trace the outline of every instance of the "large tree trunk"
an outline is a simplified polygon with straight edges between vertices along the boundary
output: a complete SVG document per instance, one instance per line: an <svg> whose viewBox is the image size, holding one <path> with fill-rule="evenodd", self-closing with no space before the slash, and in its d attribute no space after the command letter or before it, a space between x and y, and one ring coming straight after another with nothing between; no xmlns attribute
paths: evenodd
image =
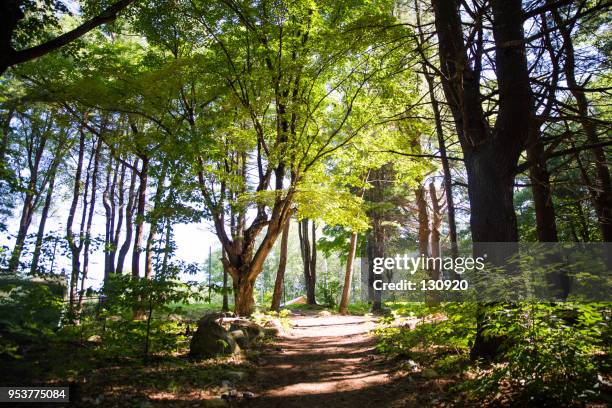
<svg viewBox="0 0 612 408"><path fill-rule="evenodd" d="M254 310L253 290L256 278L262 271L265 259L269 254L277 238L282 232L283 227L292 214L291 204L292 196L289 192L282 200L278 199L271 211L266 231L256 250L254 249L257 235L252 228L246 230L242 240L229 240L224 228L223 220L219 218L215 219L216 230L222 241L226 255L222 260L227 273L232 277L235 301L235 313L241 316L250 316ZM259 228L257 224L253 225Z"/></svg>
<svg viewBox="0 0 612 408"><path fill-rule="evenodd" d="M283 227L283 231L281 237L279 261L272 299L271 306L271 310L280 311L280 305L283 291L285 271L286 269L288 245L288 239L290 227L290 218Z"/></svg>
<svg viewBox="0 0 612 408"><path fill-rule="evenodd" d="M533 104L527 65L523 28L523 13L520 0L492 0L493 32L496 47L495 65L499 91L499 106L495 127L490 129L485 119L481 103L480 82L481 60L476 60L473 65L468 60L464 40L458 0L446 1L432 0L435 16L435 27L438 35L443 88L454 118L463 152L468 179L468 193L471 207L470 222L475 256L487 256L487 260L495 266L507 267L506 260L518 251L518 234L516 216L513 206L514 175L520 155L526 144L533 118ZM478 318L477 335L471 351L472 358L490 357L496 354L501 343L498 339L488 339L483 336L483 322L487 317L483 311ZM493 242L506 242L508 245L486 245Z"/></svg>
<svg viewBox="0 0 612 408"><path fill-rule="evenodd" d="M369 183L373 186L365 192L366 200L372 204L368 214L370 221L371 229L366 235L366 248L368 260L368 291L369 299L372 303L372 312L380 312L382 309L382 291L374 288L374 282L378 280L383 280L383 274L374 274L374 258L384 258L386 233L384 223L386 217L384 206L380 205L386 200L385 191L385 180L389 180L386 171L391 165L385 165L379 169L370 171L369 177Z"/></svg>
<svg viewBox="0 0 612 408"><path fill-rule="evenodd" d="M315 296L316 290L316 259L317 255L316 248L316 226L313 220L312 225L312 243L310 240L309 223L309 219L302 219L299 224L299 233L301 252L304 268L304 278L306 291L307 303L311 305L317 305Z"/></svg>
<svg viewBox="0 0 612 408"><path fill-rule="evenodd" d="M447 2L433 0L436 27L439 39L441 69L444 74L443 87L453 115L463 151L468 178L468 191L471 207L470 223L474 242L516 242L518 237L513 201L514 172L521 152L524 148L528 135L533 106L528 75L522 25L523 17L520 0L492 1L492 9L494 17L493 31L497 48L496 57L496 69L500 97L498 117L494 129L489 129L481 106L480 85L480 72L468 63L462 30L458 0ZM503 264L505 258L501 257L498 264ZM476 253L480 257L479 248L476 244Z"/></svg>
<svg viewBox="0 0 612 408"><path fill-rule="evenodd" d="M255 310L255 304L253 296L254 292L254 287L256 278L251 278L247 276L240 276L239 278L233 280L233 284L235 308L236 315L241 316L250 316Z"/></svg>
<svg viewBox="0 0 612 408"><path fill-rule="evenodd" d="M229 307L228 284L228 268L225 266L228 265L228 260L224 249L222 247L221 254L222 252L223 275L223 282L222 305L222 311L229 311Z"/></svg>
<svg viewBox="0 0 612 408"><path fill-rule="evenodd" d="M353 266L357 245L357 240L358 236L357 233L353 232L350 239L349 248L345 273L344 285L341 299L339 309L339 313L343 315L348 314L348 307L350 294L351 282L353 271Z"/></svg>
<svg viewBox="0 0 612 408"><path fill-rule="evenodd" d="M228 290L228 274L224 267L223 274L223 281L222 306L222 310L225 311L229 311Z"/></svg>

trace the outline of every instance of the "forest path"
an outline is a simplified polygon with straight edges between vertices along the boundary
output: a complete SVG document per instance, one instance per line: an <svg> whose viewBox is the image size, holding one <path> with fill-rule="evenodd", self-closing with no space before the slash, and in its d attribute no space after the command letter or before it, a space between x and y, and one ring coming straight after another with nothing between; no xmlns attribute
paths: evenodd
<svg viewBox="0 0 612 408"><path fill-rule="evenodd" d="M248 388L256 394L256 399L244 400L240 406L245 407L289 408L296 407L349 407L360 408L373 407L426 406L420 403L418 392L409 392L406 388L411 388L415 391L415 384L411 379L393 377L382 357L376 355L374 350L375 340L368 332L375 327L375 318L360 316L311 316L295 316L291 320L293 327L288 333L276 340L275 347L263 352L258 361L258 368L255 378Z"/></svg>

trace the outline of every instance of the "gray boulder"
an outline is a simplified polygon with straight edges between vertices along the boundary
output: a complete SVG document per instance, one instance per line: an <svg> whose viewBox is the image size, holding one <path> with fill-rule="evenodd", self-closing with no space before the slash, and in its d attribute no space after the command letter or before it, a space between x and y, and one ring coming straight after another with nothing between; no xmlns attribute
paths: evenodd
<svg viewBox="0 0 612 408"><path fill-rule="evenodd" d="M242 330L247 337L249 341L253 341L255 339L264 337L265 333L263 328L258 324L248 320L242 319L238 319L231 322L230 331Z"/></svg>
<svg viewBox="0 0 612 408"><path fill-rule="evenodd" d="M283 335L284 333L284 329L281 323L277 320L272 320L265 323L263 328L266 335L271 336L276 336Z"/></svg>
<svg viewBox="0 0 612 408"><path fill-rule="evenodd" d="M248 337L243 330L231 330L229 333L231 336L235 341L241 348L248 348L249 346L249 341Z"/></svg>
<svg viewBox="0 0 612 408"><path fill-rule="evenodd" d="M208 358L225 355L230 355L239 352L240 348L234 339L225 328L213 320L207 319L203 319L198 322L198 327L191 340L190 345L190 356L194 358Z"/></svg>

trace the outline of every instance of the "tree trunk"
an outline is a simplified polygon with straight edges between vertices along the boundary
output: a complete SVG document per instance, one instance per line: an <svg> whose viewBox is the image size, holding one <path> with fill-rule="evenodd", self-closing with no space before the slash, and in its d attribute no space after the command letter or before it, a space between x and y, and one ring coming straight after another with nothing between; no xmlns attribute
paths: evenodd
<svg viewBox="0 0 612 408"><path fill-rule="evenodd" d="M51 204L54 189L57 170L60 160L55 160L51 168L50 172L46 196L42 211L33 254L31 264L30 272L32 276L37 275L40 256L42 248L47 219Z"/></svg>
<svg viewBox="0 0 612 408"><path fill-rule="evenodd" d="M430 233L429 222L429 214L424 185L420 184L418 188L415 189L415 195L417 207L418 227L418 239L419 255L429 256L429 237Z"/></svg>
<svg viewBox="0 0 612 408"><path fill-rule="evenodd" d="M42 186L38 185L40 163L42 158L47 140L47 136L40 136L36 147L34 146L37 140L33 132L30 136L29 141L27 162L30 174L22 208L18 231L15 244L9 260L8 270L12 273L16 273L19 267L20 260L24 247L28 232L38 200L41 191L44 187L44 182Z"/></svg>
<svg viewBox="0 0 612 408"><path fill-rule="evenodd" d="M473 242L517 242L518 236L513 200L514 171L528 136L533 106L525 52L521 4L519 0L491 1L494 18L493 31L497 48L496 57L496 71L499 85L500 103L495 129L489 129L481 106L480 85L480 73L468 63L462 30L458 0L447 2L433 0L436 28L439 40L441 70L444 74L443 88L453 114L463 151L468 178L468 191L471 208L470 222ZM499 265L504 265L505 255L500 253L498 258L489 261ZM475 244L476 256L482 256L482 246Z"/></svg>
<svg viewBox="0 0 612 408"><path fill-rule="evenodd" d="M290 227L290 219L288 219L283 229L281 237L279 261L272 299L271 310L280 311L280 307L284 283L284 279L287 260L288 243L288 239Z"/></svg>
<svg viewBox="0 0 612 408"><path fill-rule="evenodd" d="M384 228L380 222L375 222L373 228L373 232L371 236L369 251L370 264L372 280L372 287L373 285L373 281L378 279L382 280L382 275L375 275L373 271L374 258L385 258L384 249ZM372 312L377 313L382 311L382 291L373 289Z"/></svg>
<svg viewBox="0 0 612 408"><path fill-rule="evenodd" d="M146 202L146 193L148 176L149 160L148 156L142 156L142 166L139 174L140 182L138 192L138 198L136 218L136 224L134 244L132 250L132 277L136 278L140 278L140 255L142 251L143 232L145 212Z"/></svg>
<svg viewBox="0 0 612 408"><path fill-rule="evenodd" d="M79 310L82 306L84 293L85 291L85 285L88 274L89 266L89 252L91 240L91 230L96 202L97 184L100 153L102 145L102 138L100 137L97 143L94 159L94 164L91 182L91 194L88 213L88 217L86 226L84 247L83 264L83 270L81 280L81 288L79 294Z"/></svg>
<svg viewBox="0 0 612 408"><path fill-rule="evenodd" d="M104 283L108 281L110 275L115 273L115 263L116 247L122 221L123 188L125 173L125 165L120 165L118 159L114 168L112 157L109 156L107 168L106 186L103 195L103 204L105 211L105 216L106 220L105 227L105 246L104 251L105 255L104 262ZM115 191L117 187L117 183L119 183L120 192L119 196L121 197L119 202L120 210L117 228L115 228L116 210Z"/></svg>
<svg viewBox="0 0 612 408"><path fill-rule="evenodd" d="M431 218L430 250L430 254L432 258L437 258L441 256L440 240L441 236L440 229L442 222L442 208L440 204L440 199L437 194L435 185L432 181L429 185L430 200L432 205ZM434 263L434 267L430 271L430 278L437 280L441 278L441 272L437 263Z"/></svg>
<svg viewBox="0 0 612 408"><path fill-rule="evenodd" d="M132 240L133 228L133 215L135 208L136 201L135 194L135 186L137 175L136 169L138 165L138 159L135 159L132 168L130 184L128 194L128 202L125 211L125 216L126 234L125 239L119 251L116 268L116 274L122 275L125 261Z"/></svg>
<svg viewBox="0 0 612 408"><path fill-rule="evenodd" d="M563 39L563 44L565 51L565 61L564 68L567 84L576 101L580 118L579 121L587 137L589 144L596 145L600 143L596 124L589 116L589 103L583 85L578 83L575 73L575 54L571 32L567 27L556 8L552 13L556 24ZM595 168L595 184L591 190L593 199L592 200L599 222L604 242L612 242L612 182L603 147L595 147L591 150L595 158L594 162Z"/></svg>
<svg viewBox="0 0 612 408"><path fill-rule="evenodd" d="M8 68L15 65L30 61L45 55L73 42L87 33L101 25L112 22L116 19L118 14L135 1L133 0L119 0L101 11L101 13L85 21L75 28L56 37L31 47L19 50L14 49L13 44L15 31L20 21L26 17L21 9L21 5L22 1L16 0L6 0L0 3L0 75L3 75ZM42 9L45 10L46 6Z"/></svg>
<svg viewBox="0 0 612 408"><path fill-rule="evenodd" d="M236 316L251 316L255 310L255 304L253 296L254 292L254 287L256 278L250 278L246 276L242 276L238 279L234 279L233 282L235 309Z"/></svg>
<svg viewBox="0 0 612 408"><path fill-rule="evenodd" d="M468 180L468 192L470 203L470 222L475 256L487 256L487 260L494 265L504 267L512 274L512 268L507 267L506 261L517 252L518 229L513 204L514 173L521 153L527 142L533 119L533 101L527 65L523 26L523 13L520 0L492 0L493 34L496 48L495 67L499 90L499 106L495 126L492 130L486 121L481 103L480 80L482 62L478 59L472 64L468 61L459 8L461 2L457 0L448 1L432 0L438 39L443 88L452 113L463 152ZM483 337L483 323L488 318L483 310L478 316L477 333L471 352L473 358L494 356L500 348L500 340ZM487 245L495 242L507 242L507 245Z"/></svg>
<svg viewBox="0 0 612 408"><path fill-rule="evenodd" d="M316 290L316 228L314 220L312 224L312 245L310 241L309 220L305 218L299 222L299 233L301 253L304 269L304 279L307 299L307 303L311 305L317 305L315 296Z"/></svg>
<svg viewBox="0 0 612 408"><path fill-rule="evenodd" d="M447 155L446 144L441 116L440 105L435 93L434 77L425 61L422 65L423 73L428 86L428 91L434 118L439 154L442 165L447 208L448 223L449 229L449 238L451 245L451 255L454 259L458 257L457 232L452 182L452 176L450 168L450 164ZM418 46L421 47L421 52L422 58L426 58L424 48L429 45L422 30L420 6L418 0L414 0L417 22L417 28L420 42Z"/></svg>
<svg viewBox="0 0 612 408"><path fill-rule="evenodd" d="M229 311L228 290L228 274L224 267L223 274L223 284L222 305L222 310L225 311Z"/></svg>
<svg viewBox="0 0 612 408"><path fill-rule="evenodd" d="M353 232L351 235L345 273L344 285L341 299L339 308L339 312L342 316L348 314L348 309L352 276L353 272L353 264L357 246L357 233Z"/></svg>
<svg viewBox="0 0 612 408"><path fill-rule="evenodd" d="M76 290L80 267L80 251L76 242L72 229L80 194L81 179L85 148L85 132L81 128L79 143L78 158L73 187L73 194L68 216L66 230L66 237L71 255L71 268L70 285L69 298L70 314L69 319L74 319L74 307L76 299Z"/></svg>
<svg viewBox="0 0 612 408"><path fill-rule="evenodd" d="M235 301L235 312L241 316L250 316L254 310L253 290L256 278L261 273L265 260L272 248L276 239L282 232L284 224L290 218L292 211L290 205L292 196L288 194L283 201L278 200L272 209L265 233L256 251L254 250L256 234L252 234L252 228L247 229L243 241L229 241L220 219L216 219L216 229L223 242L226 255L222 260L227 273L232 277Z"/></svg>
<svg viewBox="0 0 612 408"><path fill-rule="evenodd" d="M150 229L146 244L145 269L145 277L150 279L153 275L153 246L160 227L159 223L161 218L159 214L161 203L165 188L165 181L169 165L168 161L164 161L162 168L153 202L154 202L152 213L150 216Z"/></svg>

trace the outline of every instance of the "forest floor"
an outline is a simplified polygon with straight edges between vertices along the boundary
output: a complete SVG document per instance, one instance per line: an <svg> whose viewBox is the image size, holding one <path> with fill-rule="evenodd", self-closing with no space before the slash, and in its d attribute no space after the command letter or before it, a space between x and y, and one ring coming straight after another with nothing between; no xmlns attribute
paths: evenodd
<svg viewBox="0 0 612 408"><path fill-rule="evenodd" d="M266 339L242 355L198 361L189 359L186 348L175 354L154 356L145 361L139 356L114 356L101 350L96 340L58 340L29 346L22 359L0 361L0 384L11 385L70 386L71 407L89 407L93 406L150 408L155 407L332 407L443 407L453 396L446 393L450 385L457 382L452 377L434 374L425 367L413 370L406 366L407 358L392 360L376 352L376 338L371 332L377 325L378 318L370 316L339 316L326 311L308 311L300 310L289 317L289 326L281 336Z"/></svg>
<svg viewBox="0 0 612 408"><path fill-rule="evenodd" d="M375 338L369 333L376 325L375 318L366 316L309 315L291 317L292 328L261 353L254 362L257 367L251 381L241 387L241 391L249 391L255 394L255 399L244 399L235 405L241 407L285 407L410 407L444 406L443 397L450 381L443 378L433 378L423 375L427 371L407 373L375 352Z"/></svg>

